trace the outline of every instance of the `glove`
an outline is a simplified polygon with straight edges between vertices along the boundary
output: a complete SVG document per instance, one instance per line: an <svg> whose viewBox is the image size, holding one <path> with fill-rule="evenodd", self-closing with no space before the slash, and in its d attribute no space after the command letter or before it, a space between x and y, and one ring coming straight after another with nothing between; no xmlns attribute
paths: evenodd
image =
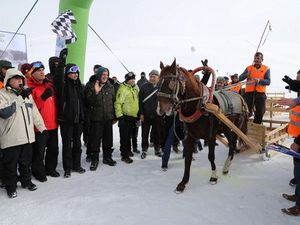
<svg viewBox="0 0 300 225"><path fill-rule="evenodd" d="M283 79L282 80L288 84L290 85L285 87L285 88L291 90L295 92L299 92L300 90L300 81L298 80L294 80L289 77L290 76L285 75Z"/></svg>
<svg viewBox="0 0 300 225"><path fill-rule="evenodd" d="M63 65L66 65L66 59L68 54L68 50L69 49L65 48L63 49L62 49L59 55L60 60L62 61Z"/></svg>
<svg viewBox="0 0 300 225"><path fill-rule="evenodd" d="M203 70L202 72L203 76L201 80L201 82L205 84L206 85L210 77L211 74L212 73L206 70ZM208 61L207 59L203 60L205 61L201 60L202 65L205 66L209 66L207 65Z"/></svg>
<svg viewBox="0 0 300 225"><path fill-rule="evenodd" d="M42 95L41 94L41 98L44 102L45 101L50 97L51 97L53 93L51 88L46 88Z"/></svg>
<svg viewBox="0 0 300 225"><path fill-rule="evenodd" d="M33 88L28 88L24 89L24 87L19 94L20 95L21 95L23 99L28 98L29 100L29 96L32 92Z"/></svg>

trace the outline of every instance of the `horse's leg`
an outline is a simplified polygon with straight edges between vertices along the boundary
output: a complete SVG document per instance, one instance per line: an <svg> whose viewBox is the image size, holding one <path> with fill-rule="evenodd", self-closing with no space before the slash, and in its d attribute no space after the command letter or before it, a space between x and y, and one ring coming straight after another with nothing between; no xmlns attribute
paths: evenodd
<svg viewBox="0 0 300 225"><path fill-rule="evenodd" d="M185 141L184 149L185 153L185 164L184 175L181 182L177 185L176 191L181 192L183 192L185 188L185 186L188 182L189 181L190 173L191 162L192 160L193 148L195 140L189 135L187 135L187 137Z"/></svg>
<svg viewBox="0 0 300 225"><path fill-rule="evenodd" d="M216 168L215 161L215 149L216 137L211 138L208 142L208 145L209 149L208 158L211 164L211 168L212 172L210 179L210 181L208 181L212 184L216 184L218 179Z"/></svg>
<svg viewBox="0 0 300 225"><path fill-rule="evenodd" d="M229 151L227 159L225 161L223 169L223 173L224 175L228 174L231 163L234 156L234 153L236 149L237 139L237 135L231 131L229 130L225 132L224 133L228 141L229 145Z"/></svg>

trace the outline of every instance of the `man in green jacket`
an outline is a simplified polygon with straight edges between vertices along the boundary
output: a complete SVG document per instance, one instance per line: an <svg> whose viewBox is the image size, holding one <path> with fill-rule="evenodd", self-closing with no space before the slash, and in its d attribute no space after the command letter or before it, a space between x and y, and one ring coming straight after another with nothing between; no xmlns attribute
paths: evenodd
<svg viewBox="0 0 300 225"><path fill-rule="evenodd" d="M132 163L133 161L129 156L131 149L131 135L135 125L138 118L139 105L138 96L139 89L135 84L135 74L132 72L130 72L125 75L125 80L120 86L117 92L116 96L116 100L114 104L116 116L118 118L119 122L120 144L120 148L122 160L126 163Z"/></svg>

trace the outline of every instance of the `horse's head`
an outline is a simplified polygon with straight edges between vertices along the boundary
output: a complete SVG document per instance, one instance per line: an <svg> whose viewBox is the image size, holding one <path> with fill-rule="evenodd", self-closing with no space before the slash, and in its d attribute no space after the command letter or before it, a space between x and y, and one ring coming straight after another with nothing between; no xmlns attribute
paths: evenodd
<svg viewBox="0 0 300 225"><path fill-rule="evenodd" d="M179 68L176 64L176 60L175 59L171 66L168 65L164 66L165 65L161 62L160 61L160 66L161 70L159 84L158 82L159 89L157 94L159 102L157 110L157 113L160 115L166 113L166 115L170 115L175 108L177 107L181 97L184 95L185 89L185 85L184 76L180 73L182 73L183 68Z"/></svg>

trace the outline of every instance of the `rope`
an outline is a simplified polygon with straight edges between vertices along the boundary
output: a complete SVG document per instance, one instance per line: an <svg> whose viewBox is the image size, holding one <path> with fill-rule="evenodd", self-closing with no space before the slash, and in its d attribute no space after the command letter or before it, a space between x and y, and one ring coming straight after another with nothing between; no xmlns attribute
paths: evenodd
<svg viewBox="0 0 300 225"><path fill-rule="evenodd" d="M7 50L7 49L13 40L20 29L28 17L35 6L37 4L38 0L36 0L36 1L33 6L32 6L30 10L27 14L25 18L23 20L21 24L16 31L10 41L7 45L5 49L2 53L0 57L1 59L2 57Z"/></svg>
<svg viewBox="0 0 300 225"><path fill-rule="evenodd" d="M127 72L130 72L127 68L118 57L111 49L106 43L99 35L92 27L89 23L88 25L89 27L101 41L114 56L125 69Z"/></svg>

